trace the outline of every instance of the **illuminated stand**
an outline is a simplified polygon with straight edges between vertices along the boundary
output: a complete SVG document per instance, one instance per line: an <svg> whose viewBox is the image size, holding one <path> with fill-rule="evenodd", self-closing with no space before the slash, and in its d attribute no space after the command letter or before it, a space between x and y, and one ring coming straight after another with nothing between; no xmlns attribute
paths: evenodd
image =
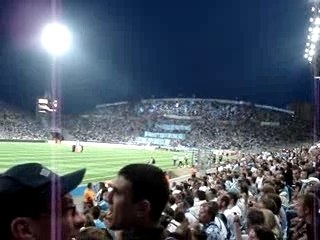
<svg viewBox="0 0 320 240"><path fill-rule="evenodd" d="M316 143L319 139L319 122L320 118L319 103L320 97L319 99L320 81L320 70L319 65L320 61L319 57L319 51L320 29L320 4L316 1L311 8L311 16L309 20L310 24L308 29L308 33L305 52L304 54L304 58L307 59L310 64L312 71L314 88L313 86L314 94L313 123L313 139Z"/></svg>

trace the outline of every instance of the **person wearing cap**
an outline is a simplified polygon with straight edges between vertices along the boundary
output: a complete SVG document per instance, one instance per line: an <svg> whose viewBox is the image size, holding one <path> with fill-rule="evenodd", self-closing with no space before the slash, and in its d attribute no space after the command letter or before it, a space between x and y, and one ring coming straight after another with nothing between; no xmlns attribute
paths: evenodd
<svg viewBox="0 0 320 240"><path fill-rule="evenodd" d="M163 228L160 227L159 221L162 213L169 199L169 185L166 179L165 173L159 168L153 165L145 164L131 164L124 167L119 171L118 176L113 185L113 190L108 194L109 210L107 217L108 221L107 225L113 230L122 230L121 239L125 240L134 239L146 239L159 240L164 238L163 233Z"/></svg>
<svg viewBox="0 0 320 240"><path fill-rule="evenodd" d="M0 240L70 240L78 233L84 222L83 216L77 211L72 198L69 192L77 187L81 182L85 173L85 168L63 176L59 176L39 163L25 163L27 164L16 165L0 175L0 208L1 216L0 218L1 234Z"/></svg>

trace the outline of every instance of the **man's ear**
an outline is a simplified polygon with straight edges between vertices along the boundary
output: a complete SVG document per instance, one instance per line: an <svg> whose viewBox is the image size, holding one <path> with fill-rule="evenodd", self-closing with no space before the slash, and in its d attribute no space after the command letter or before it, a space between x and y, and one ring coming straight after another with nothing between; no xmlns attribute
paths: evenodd
<svg viewBox="0 0 320 240"><path fill-rule="evenodd" d="M136 206L136 212L138 217L147 216L148 216L151 210L151 205L149 201L147 200L143 200L139 202L138 202Z"/></svg>
<svg viewBox="0 0 320 240"><path fill-rule="evenodd" d="M11 221L11 232L14 239L28 240L32 240L35 239L34 234L34 230L32 227L31 221L30 218L24 217L18 217Z"/></svg>

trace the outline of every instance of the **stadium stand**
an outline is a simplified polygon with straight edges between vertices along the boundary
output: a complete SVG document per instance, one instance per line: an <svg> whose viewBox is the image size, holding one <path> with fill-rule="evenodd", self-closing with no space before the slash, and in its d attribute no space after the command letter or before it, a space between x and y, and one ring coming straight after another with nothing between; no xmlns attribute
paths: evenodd
<svg viewBox="0 0 320 240"><path fill-rule="evenodd" d="M175 147L179 146L203 148L228 149L240 149L257 148L270 145L278 146L282 144L293 143L307 139L309 131L306 124L296 119L294 112L283 109L262 105L255 105L247 102L212 99L151 99L133 103L125 102L98 105L95 111L79 116L69 117L65 124L70 129L70 133L80 140L116 143L128 143Z"/></svg>
<svg viewBox="0 0 320 240"><path fill-rule="evenodd" d="M241 149L242 153L233 160L216 161L212 169L207 169L203 175L193 176L186 180L172 184L168 201L164 209L157 209L157 213L161 212L160 223L164 230L150 225L158 221L159 214L152 216L154 206L163 206L156 201L167 198L167 191L154 198L159 192L156 184L162 184L167 180L161 170L156 170L159 179L153 184L155 174L150 174L150 168L158 168L152 165L143 164L139 171L129 167L124 167L119 174L137 185L128 184L121 177L115 182L119 185L99 183L99 189L93 193L93 207L84 211L86 222L77 225L77 229L81 227L82 233L100 228L104 239L146 239L145 234L153 237L148 239L233 239L284 239L295 240L299 239L318 240L320 232L319 198L320 194L320 144L309 147L302 146L294 148L287 147L292 143L308 138L308 126L296 119L292 112L272 107L222 100L188 99L152 99L134 103L125 102L100 106L94 111L80 116L68 116L64 121L64 127L79 140L115 142L129 142L139 144L162 144L192 146L207 148ZM1 138L24 139L46 138L46 132L42 125L24 113L1 103ZM5 232L10 235L23 228L11 228L12 216L2 218L7 226ZM10 184L10 189L6 188L7 179L2 176L2 201L6 192L15 188ZM253 148L266 149L253 154L244 150ZM138 224L144 224L143 232L126 230L137 229ZM79 217L72 204L70 213L74 217ZM121 187L126 187L126 195L121 195ZM114 232L113 226L117 226L122 232ZM271 145L277 145L278 150L270 150ZM17 210L17 217L24 213ZM42 171L44 176L49 170ZM29 172L23 171L20 176ZM7 205L0 204L5 209ZM141 216L150 222L144 221Z"/></svg>
<svg viewBox="0 0 320 240"><path fill-rule="evenodd" d="M49 135L48 134L48 130L43 127L44 126L28 113L22 111L15 108L4 103L0 102L0 139L19 140L40 140L47 139Z"/></svg>

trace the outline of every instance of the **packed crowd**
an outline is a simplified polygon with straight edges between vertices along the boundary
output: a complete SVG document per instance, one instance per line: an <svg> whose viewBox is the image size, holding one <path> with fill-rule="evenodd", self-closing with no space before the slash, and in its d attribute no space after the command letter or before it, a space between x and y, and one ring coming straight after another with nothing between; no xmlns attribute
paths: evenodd
<svg viewBox="0 0 320 240"><path fill-rule="evenodd" d="M186 139L179 141L173 140L174 143L189 147L197 147L202 148L207 147L219 149L231 149L258 148L262 146L274 145L278 146L285 143L291 142L302 141L310 138L310 132L306 124L298 121L289 114L255 107L247 104L240 105L221 103L205 100L199 100L195 101L182 99L177 101L154 100L149 100L131 104L127 103L116 105L107 106L99 109L84 116L77 116L66 121L65 124L72 134L79 140L111 142L129 142L134 143L136 138L143 136L145 131L158 133L165 132L186 133ZM159 128L159 124L163 123L175 125L187 125L191 126L191 130L187 131L171 130L164 130ZM279 126L261 126L261 122L279 123Z"/></svg>
<svg viewBox="0 0 320 240"><path fill-rule="evenodd" d="M5 104L0 101L0 139L15 139L19 140L23 139L32 140L38 140L47 138L47 132L40 123L36 121L31 115L16 109Z"/></svg>
<svg viewBox="0 0 320 240"><path fill-rule="evenodd" d="M205 99L178 99L174 100L172 99L168 100L164 99L155 99L153 100L147 100L137 104L138 106L136 107L138 114L158 113L170 115L191 116L209 117L218 121L240 121L244 120L257 121L285 121L290 120L290 115L286 115L281 112L273 111L266 109L258 108L253 105L249 103L241 102L233 103L229 103L226 101L216 101Z"/></svg>
<svg viewBox="0 0 320 240"><path fill-rule="evenodd" d="M306 126L306 125L291 124L278 127L270 126L262 126L259 124L252 122L244 122L241 124L230 124L215 122L208 124L208 121L201 120L193 123L192 128L193 130L187 135L187 139L181 144L188 147L195 147L200 146L203 148L228 149L236 150L243 149L260 149L264 147L285 146L289 143L295 143L298 141L305 141L310 139L310 132Z"/></svg>
<svg viewBox="0 0 320 240"><path fill-rule="evenodd" d="M201 240L221 240L230 239L234 240L255 239L263 240L284 239L318 240L320 236L320 198L320 145L307 148L284 149L277 152L263 152L259 154L250 154L239 156L238 160L231 162L227 160L216 165L212 172L198 177L194 171L187 181L170 183L165 172L152 164L131 164L122 168L113 182L101 183L98 191L94 191L90 182L83 196L84 216L75 207L72 198L68 193L80 183L85 173L84 169L61 177L39 164L32 163L15 166L0 175L0 199L1 213L0 224L2 228L1 239L8 240L34 239L63 240L71 239L82 240L128 239ZM31 196L25 199L21 202L21 196Z"/></svg>
<svg viewBox="0 0 320 240"><path fill-rule="evenodd" d="M255 155L243 155L238 161L232 162L226 161L217 165L213 172L200 178L193 176L186 181L172 184L168 200L159 221L164 230L165 239L234 239L238 240L245 239L320 239L320 208L319 204L320 190L320 146L309 148L298 148L290 150L286 149L278 152L265 152ZM102 184L97 196L97 205L87 212L86 219L97 219L97 209L108 212L110 198L107 197L113 192L112 184L106 187ZM95 193L89 184L84 196L86 203L93 206ZM108 215L102 212L99 226L110 233ZM91 221L92 226L99 227L95 220Z"/></svg>

